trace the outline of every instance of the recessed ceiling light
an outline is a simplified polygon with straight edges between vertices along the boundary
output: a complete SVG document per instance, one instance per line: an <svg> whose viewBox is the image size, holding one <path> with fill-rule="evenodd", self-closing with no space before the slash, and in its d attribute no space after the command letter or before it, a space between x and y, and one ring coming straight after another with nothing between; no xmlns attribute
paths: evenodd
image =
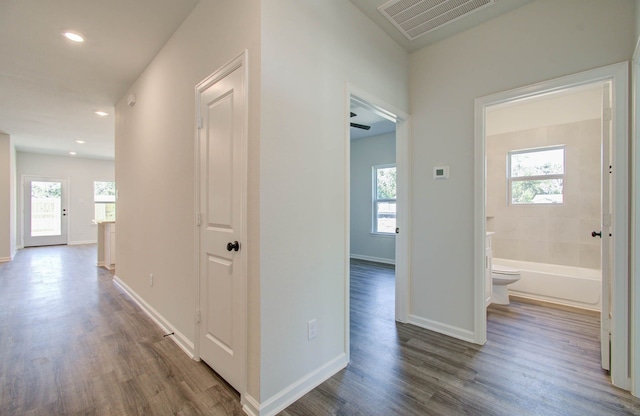
<svg viewBox="0 0 640 416"><path fill-rule="evenodd" d="M84 144L87 142L83 140L76 140L75 142L79 144Z"/></svg>
<svg viewBox="0 0 640 416"><path fill-rule="evenodd" d="M95 115L96 114L102 117L110 115L108 113L101 111L95 111Z"/></svg>
<svg viewBox="0 0 640 416"><path fill-rule="evenodd" d="M72 151L68 153L70 154L68 155L72 155L73 156L77 154L77 153Z"/></svg>
<svg viewBox="0 0 640 416"><path fill-rule="evenodd" d="M84 42L84 37L81 35L75 32L67 31L62 32L63 36L72 41L77 43L81 43Z"/></svg>

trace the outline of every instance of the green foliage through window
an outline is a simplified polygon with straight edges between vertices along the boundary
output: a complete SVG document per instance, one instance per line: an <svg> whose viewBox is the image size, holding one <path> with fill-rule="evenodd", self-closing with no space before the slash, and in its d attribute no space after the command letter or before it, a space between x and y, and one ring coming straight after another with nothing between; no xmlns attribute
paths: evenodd
<svg viewBox="0 0 640 416"><path fill-rule="evenodd" d="M42 182L32 181L31 190L31 194L32 198L61 198L62 187L60 182Z"/></svg>
<svg viewBox="0 0 640 416"><path fill-rule="evenodd" d="M94 184L95 219L96 222L111 221L115 221L116 211L116 189L115 182L101 181L95 181Z"/></svg>
<svg viewBox="0 0 640 416"><path fill-rule="evenodd" d="M565 151L565 147L555 147L509 152L509 166L510 200L512 204L546 204L563 203L563 192Z"/></svg>
<svg viewBox="0 0 640 416"><path fill-rule="evenodd" d="M94 184L94 198L95 202L115 202L115 197L116 193L115 182L95 181Z"/></svg>
<svg viewBox="0 0 640 416"><path fill-rule="evenodd" d="M373 232L391 234L395 233L396 223L396 169L395 165L381 165L373 167L374 192L373 199L373 210L374 214L373 227Z"/></svg>

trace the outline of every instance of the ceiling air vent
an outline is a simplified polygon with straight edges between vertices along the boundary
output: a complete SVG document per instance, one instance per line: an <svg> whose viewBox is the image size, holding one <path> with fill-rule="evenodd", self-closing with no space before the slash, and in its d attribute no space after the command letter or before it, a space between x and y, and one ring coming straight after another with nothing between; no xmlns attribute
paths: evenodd
<svg viewBox="0 0 640 416"><path fill-rule="evenodd" d="M496 0L392 0L378 7L378 10L398 28L409 40L413 40L445 25L475 12L487 6L494 4Z"/></svg>

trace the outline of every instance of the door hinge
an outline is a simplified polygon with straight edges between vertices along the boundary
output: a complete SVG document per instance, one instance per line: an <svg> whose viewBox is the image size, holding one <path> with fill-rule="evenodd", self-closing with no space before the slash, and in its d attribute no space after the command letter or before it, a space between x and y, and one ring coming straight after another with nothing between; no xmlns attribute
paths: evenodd
<svg viewBox="0 0 640 416"><path fill-rule="evenodd" d="M201 224L201 215L202 214L198 213L196 219L196 225L199 227Z"/></svg>
<svg viewBox="0 0 640 416"><path fill-rule="evenodd" d="M199 117L197 119L197 127L198 129L202 129L202 119L203 118Z"/></svg>
<svg viewBox="0 0 640 416"><path fill-rule="evenodd" d="M201 313L199 309L197 310L196 311L196 323L200 323L201 321Z"/></svg>
<svg viewBox="0 0 640 416"><path fill-rule="evenodd" d="M604 119L608 121L612 120L612 109L610 108L605 108L603 112Z"/></svg>

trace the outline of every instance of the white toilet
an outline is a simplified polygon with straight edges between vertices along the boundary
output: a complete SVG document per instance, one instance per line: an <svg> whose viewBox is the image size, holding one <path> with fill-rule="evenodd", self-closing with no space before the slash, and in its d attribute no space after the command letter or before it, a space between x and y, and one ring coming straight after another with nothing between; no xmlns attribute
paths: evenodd
<svg viewBox="0 0 640 416"><path fill-rule="evenodd" d="M515 282L520 279L520 270L499 264L493 263L492 268L492 303L503 305L507 305L510 303L509 298L507 285Z"/></svg>

